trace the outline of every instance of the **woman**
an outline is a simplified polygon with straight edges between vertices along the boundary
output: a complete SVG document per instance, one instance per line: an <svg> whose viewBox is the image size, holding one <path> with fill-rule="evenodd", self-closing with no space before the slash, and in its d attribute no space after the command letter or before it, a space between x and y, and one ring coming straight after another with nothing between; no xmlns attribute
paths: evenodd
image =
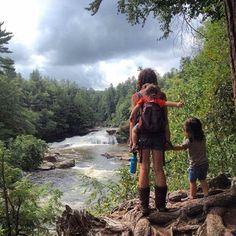
<svg viewBox="0 0 236 236"><path fill-rule="evenodd" d="M166 178L163 167L164 161L164 149L166 140L170 141L170 134L168 125L167 112L167 108L163 106L166 123L165 130L159 133L151 134L139 133L139 148L140 166L140 170L138 182L138 189L140 205L140 210L142 211L143 215L147 215L149 212L149 200L150 190L149 181L150 161L150 157L152 154L154 172L155 174L155 202L156 208L160 211L166 211L166 199L167 189ZM139 73L137 87L138 92L133 95L131 100L132 108L136 105L138 101L144 94L145 88L145 84L153 84L158 85L156 73L152 69L148 68L143 70ZM132 130L136 123L137 123L138 117L134 117L130 123L130 149L133 145L131 136ZM166 96L163 92L159 98L166 100Z"/></svg>

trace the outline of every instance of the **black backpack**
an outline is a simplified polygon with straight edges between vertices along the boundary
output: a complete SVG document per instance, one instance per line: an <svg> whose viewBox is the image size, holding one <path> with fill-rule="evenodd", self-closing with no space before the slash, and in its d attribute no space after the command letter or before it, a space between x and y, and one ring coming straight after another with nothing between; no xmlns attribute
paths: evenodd
<svg viewBox="0 0 236 236"><path fill-rule="evenodd" d="M164 108L162 108L157 104L150 102L146 103L144 103L142 107L142 111L140 119L140 127L142 132L145 133L158 133L163 132L165 131L166 121Z"/></svg>

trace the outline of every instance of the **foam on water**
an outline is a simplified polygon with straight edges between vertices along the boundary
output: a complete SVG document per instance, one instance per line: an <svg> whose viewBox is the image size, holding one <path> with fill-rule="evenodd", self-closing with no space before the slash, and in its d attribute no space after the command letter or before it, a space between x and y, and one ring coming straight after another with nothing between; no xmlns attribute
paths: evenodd
<svg viewBox="0 0 236 236"><path fill-rule="evenodd" d="M89 177L98 179L99 180L103 180L108 178L114 176L115 171L113 170L99 169L95 169L95 167L91 166L85 168L83 167L74 166L76 167L73 167L73 169L77 169L78 170L83 174Z"/></svg>
<svg viewBox="0 0 236 236"><path fill-rule="evenodd" d="M113 135L109 135L104 129L94 132L92 132L86 135L82 136L75 136L70 138L66 138L64 141L51 143L48 145L52 148L61 148L65 149L70 148L74 148L86 146L103 145L109 144L109 145L113 144L117 144L117 141L115 136Z"/></svg>

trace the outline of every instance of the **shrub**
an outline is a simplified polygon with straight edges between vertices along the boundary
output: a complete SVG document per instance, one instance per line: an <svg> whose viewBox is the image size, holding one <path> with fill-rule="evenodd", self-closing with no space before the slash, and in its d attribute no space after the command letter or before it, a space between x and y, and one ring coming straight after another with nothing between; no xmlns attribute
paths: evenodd
<svg viewBox="0 0 236 236"><path fill-rule="evenodd" d="M13 167L6 162L9 158L10 151L5 148L4 144L0 141L0 236L7 235L36 235L40 236L51 235L48 227L54 224L56 216L60 211L61 205L59 201L61 194L58 190L54 189L50 185L39 186L30 182L30 180L26 177L22 177L21 170Z"/></svg>
<svg viewBox="0 0 236 236"><path fill-rule="evenodd" d="M42 162L44 154L47 150L48 146L45 141L38 139L31 135L19 135L21 136L17 136L15 140L12 139L10 142L9 147L10 154L9 161L10 164L21 169L25 171L29 171L37 169L37 168Z"/></svg>

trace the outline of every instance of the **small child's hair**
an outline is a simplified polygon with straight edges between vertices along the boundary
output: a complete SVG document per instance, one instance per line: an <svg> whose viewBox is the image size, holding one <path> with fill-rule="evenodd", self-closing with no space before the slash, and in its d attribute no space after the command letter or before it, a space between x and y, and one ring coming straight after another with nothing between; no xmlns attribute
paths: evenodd
<svg viewBox="0 0 236 236"><path fill-rule="evenodd" d="M156 85L152 84L151 84L147 85L147 86L145 90L145 95L152 98L156 98L159 93L161 92L160 88Z"/></svg>
<svg viewBox="0 0 236 236"><path fill-rule="evenodd" d="M145 83L142 87L142 89L146 89L147 87L148 85L149 87L150 83Z"/></svg>
<svg viewBox="0 0 236 236"><path fill-rule="evenodd" d="M201 121L197 118L193 117L188 119L187 119L184 124L184 129L189 135L190 142L191 141L201 141L205 138L204 131L203 132Z"/></svg>

